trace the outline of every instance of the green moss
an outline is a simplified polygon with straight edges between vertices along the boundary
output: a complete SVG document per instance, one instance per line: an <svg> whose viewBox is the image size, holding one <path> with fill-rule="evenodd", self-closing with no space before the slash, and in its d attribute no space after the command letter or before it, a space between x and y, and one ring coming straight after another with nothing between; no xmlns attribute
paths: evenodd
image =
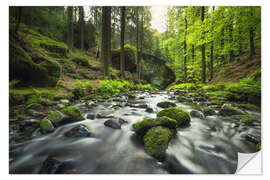
<svg viewBox="0 0 270 180"><path fill-rule="evenodd" d="M169 87L168 90L174 90L178 89L187 90L196 90L202 85L198 85L194 83L182 83L184 84L180 84L174 85Z"/></svg>
<svg viewBox="0 0 270 180"><path fill-rule="evenodd" d="M181 95L177 97L177 101L180 102L192 102L193 101L192 98L188 98L184 96Z"/></svg>
<svg viewBox="0 0 270 180"><path fill-rule="evenodd" d="M255 120L254 118L247 116L245 117L240 121L243 123L248 125L252 125Z"/></svg>
<svg viewBox="0 0 270 180"><path fill-rule="evenodd" d="M232 105L226 104L224 104L221 109L219 113L221 114L219 115L225 116L240 115L246 115L246 113L242 111L241 110L231 106Z"/></svg>
<svg viewBox="0 0 270 180"><path fill-rule="evenodd" d="M177 121L168 117L164 116L163 117L155 118L157 119L151 118L146 118L141 121L138 122L133 124L132 126L134 131L138 134L140 135L144 135L149 129L155 126L162 126L167 127L171 129L175 129L177 125Z"/></svg>
<svg viewBox="0 0 270 180"><path fill-rule="evenodd" d="M261 150L261 142L260 142L256 144L257 149L260 150Z"/></svg>
<svg viewBox="0 0 270 180"><path fill-rule="evenodd" d="M223 83L217 83L215 84L207 85L203 86L203 90L208 92L209 91L220 91L224 90L225 86L225 84Z"/></svg>
<svg viewBox="0 0 270 180"><path fill-rule="evenodd" d="M213 108L205 107L204 109L203 107L203 112L205 116L209 116L214 115L216 114L215 110Z"/></svg>
<svg viewBox="0 0 270 180"><path fill-rule="evenodd" d="M168 128L160 126L156 126L158 127L154 127L149 130L144 137L144 144L146 152L150 155L160 160L163 160L165 156L166 151L168 147L169 142L172 137L173 134Z"/></svg>
<svg viewBox="0 0 270 180"><path fill-rule="evenodd" d="M40 123L40 128L43 134L44 133L48 133L53 131L54 129L54 127L50 120L46 119L43 119Z"/></svg>
<svg viewBox="0 0 270 180"><path fill-rule="evenodd" d="M64 114L67 115L69 120L72 121L78 121L83 119L83 117L81 113L81 112L78 107L74 106L69 106L64 108L60 111Z"/></svg>
<svg viewBox="0 0 270 180"><path fill-rule="evenodd" d="M61 112L57 111L52 111L54 112L50 112L47 117L47 119L51 121L54 125L59 125L63 119L63 114Z"/></svg>
<svg viewBox="0 0 270 180"><path fill-rule="evenodd" d="M157 113L157 117L167 116L168 117L173 119L177 121L177 125L180 126L184 126L189 124L191 119L191 118L188 112L180 108L176 107L169 107L171 108L167 108Z"/></svg>
<svg viewBox="0 0 270 180"><path fill-rule="evenodd" d="M174 107L177 105L175 103L167 101L162 101L164 102L159 102L157 105L157 106L163 108Z"/></svg>

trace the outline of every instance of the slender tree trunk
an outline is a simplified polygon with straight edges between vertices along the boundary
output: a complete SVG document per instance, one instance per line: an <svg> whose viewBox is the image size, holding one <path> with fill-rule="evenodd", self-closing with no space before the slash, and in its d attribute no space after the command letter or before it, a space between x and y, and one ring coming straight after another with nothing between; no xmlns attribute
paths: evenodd
<svg viewBox="0 0 270 180"><path fill-rule="evenodd" d="M205 45L204 43L201 47L202 57L202 83L205 83L206 81L206 69L205 54ZM204 18L204 6L202 6L201 11L201 20L203 24Z"/></svg>
<svg viewBox="0 0 270 180"><path fill-rule="evenodd" d="M213 70L214 56L214 48L213 41L211 41L211 47L210 52L211 50L210 59L210 78L212 81L213 77Z"/></svg>
<svg viewBox="0 0 270 180"><path fill-rule="evenodd" d="M222 52L221 59L223 63L225 61L225 57L223 53L225 52L223 52L224 50L224 29L220 30L222 31L221 34L221 43L220 41L221 45L221 54Z"/></svg>
<svg viewBox="0 0 270 180"><path fill-rule="evenodd" d="M139 19L138 6L136 9L136 13L135 11L136 15L136 67L137 77L139 80L139 61L140 57L138 56L140 56L139 51Z"/></svg>
<svg viewBox="0 0 270 180"><path fill-rule="evenodd" d="M109 13L108 11L108 41L109 39L108 44L108 59L110 66L112 64L111 59L111 8L113 7L109 6L108 9Z"/></svg>
<svg viewBox="0 0 270 180"><path fill-rule="evenodd" d="M18 32L21 20L22 8L23 7L18 7L18 12L17 19L17 23L15 29L15 34L18 34Z"/></svg>
<svg viewBox="0 0 270 180"><path fill-rule="evenodd" d="M70 6L68 8L68 20L67 18L68 23L67 21L68 26L67 39L67 43L70 50L73 50L73 8L74 7Z"/></svg>
<svg viewBox="0 0 270 180"><path fill-rule="evenodd" d="M103 7L102 8L102 37L101 52L101 56L103 67L104 72L104 76L107 77L109 76L109 70L108 66L109 62L109 42L110 44L109 35L109 20L110 7L106 6L105 6Z"/></svg>
<svg viewBox="0 0 270 180"><path fill-rule="evenodd" d="M187 26L187 19L186 16L184 20L185 22L185 33L184 48L184 82L187 82L187 45L186 40Z"/></svg>
<svg viewBox="0 0 270 180"><path fill-rule="evenodd" d="M232 62L234 57L233 42L233 26L234 25L230 24L229 31L229 37L232 50L231 48L230 53L230 62Z"/></svg>
<svg viewBox="0 0 270 180"><path fill-rule="evenodd" d="M196 62L195 61L195 48L193 43L192 45L192 63Z"/></svg>
<svg viewBox="0 0 270 180"><path fill-rule="evenodd" d="M81 49L83 52L84 48L84 11L82 6L79 7L79 12L80 16L79 17L80 21L80 25L81 33L80 32L81 36Z"/></svg>
<svg viewBox="0 0 270 180"><path fill-rule="evenodd" d="M142 71L141 64L141 60L143 51L143 47L144 33L144 9L142 9L141 22L141 32L140 41L141 43L140 47L140 51L139 55L140 53L138 60L138 65L139 69L138 74L138 79L140 82L141 76L141 69Z"/></svg>
<svg viewBox="0 0 270 180"><path fill-rule="evenodd" d="M252 59L252 58L255 54L254 38L254 32L252 27L250 27L249 32L249 36L250 50L250 59Z"/></svg>
<svg viewBox="0 0 270 180"><path fill-rule="evenodd" d="M120 66L121 78L125 79L124 69L125 71L125 58L124 49L125 33L125 7L123 7L125 6L121 7L121 27L120 42L120 52L121 50L120 58Z"/></svg>

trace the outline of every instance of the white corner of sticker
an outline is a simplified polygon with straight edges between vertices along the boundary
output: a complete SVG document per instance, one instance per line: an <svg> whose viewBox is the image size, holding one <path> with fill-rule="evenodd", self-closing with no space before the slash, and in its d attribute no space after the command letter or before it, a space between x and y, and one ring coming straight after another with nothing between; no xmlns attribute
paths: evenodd
<svg viewBox="0 0 270 180"><path fill-rule="evenodd" d="M261 175L262 173L262 160L261 151L259 151L255 153L238 153L238 160L237 169L235 173L235 174L252 175Z"/></svg>

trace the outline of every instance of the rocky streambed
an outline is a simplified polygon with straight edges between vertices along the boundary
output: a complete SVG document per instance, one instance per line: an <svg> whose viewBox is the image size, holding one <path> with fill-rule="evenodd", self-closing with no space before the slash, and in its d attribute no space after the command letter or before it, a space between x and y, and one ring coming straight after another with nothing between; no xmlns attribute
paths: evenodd
<svg viewBox="0 0 270 180"><path fill-rule="evenodd" d="M131 95L123 95L102 101L85 101L71 105L79 108L83 116L78 115L74 109L61 110L63 105L56 105L53 110L65 116L70 116L69 112L75 111L76 121L65 121L56 121L46 113L42 112L41 108L36 107L30 116L9 121L9 170L11 174L21 174L38 173L53 174L57 173L74 174L90 173L101 174L149 174L156 173L160 174L177 173L235 173L237 166L237 153L251 153L259 151L257 147L260 142L261 133L260 112L240 107L234 107L228 103L224 105L214 105L207 102L207 98L198 95L191 98L187 92L176 92L162 91L158 92L135 92ZM142 141L134 131L133 123L137 123L146 118L156 118L158 112L169 107L178 107L188 112L191 117L189 124L183 127L177 127L169 143L162 161L150 155L146 151ZM47 121L45 125L41 127L41 121Z"/></svg>

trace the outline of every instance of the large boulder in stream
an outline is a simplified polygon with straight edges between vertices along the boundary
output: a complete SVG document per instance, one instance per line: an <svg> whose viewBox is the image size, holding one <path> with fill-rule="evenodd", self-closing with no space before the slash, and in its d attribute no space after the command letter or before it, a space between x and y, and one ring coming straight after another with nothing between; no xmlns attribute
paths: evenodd
<svg viewBox="0 0 270 180"><path fill-rule="evenodd" d="M153 127L158 126L162 126L166 127L170 129L175 129L177 126L177 121L168 117L164 116L165 117L159 117L155 119L153 118L146 118L141 121L137 122L132 125L133 129L136 133L137 134L142 136L146 134L147 131Z"/></svg>
<svg viewBox="0 0 270 180"><path fill-rule="evenodd" d="M143 68L141 72L141 77L149 83L150 83L155 86L163 88L167 87L167 86L175 81L175 75L171 68L166 65L166 61L161 59L158 57L145 53L140 53L141 55L141 67ZM137 49L130 47L125 46L125 70L132 73L136 73L136 50ZM112 51L112 66L117 69L120 69L120 50L116 50Z"/></svg>
<svg viewBox="0 0 270 180"><path fill-rule="evenodd" d="M145 135L144 138L144 144L146 152L150 155L156 158L161 161L163 161L165 158L165 154L168 147L168 145L173 135L173 132L169 129L165 127L161 126L151 128Z"/></svg>
<svg viewBox="0 0 270 180"><path fill-rule="evenodd" d="M61 67L58 62L54 60L44 56L39 53L35 53L35 54L27 52L23 47L16 43L12 40L9 44L9 78L19 80L19 85L28 86L28 85L37 86L44 86L46 87L51 86L55 86L61 74Z"/></svg>
<svg viewBox="0 0 270 180"><path fill-rule="evenodd" d="M79 125L74 127L70 130L63 134L67 137L70 138L77 138L90 137L92 135L88 128L85 125L81 124Z"/></svg>
<svg viewBox="0 0 270 180"><path fill-rule="evenodd" d="M157 117L161 117L164 116L168 117L177 121L177 123L178 127L185 126L189 125L191 119L190 115L186 110L176 107L169 107L171 108L167 108L157 113Z"/></svg>
<svg viewBox="0 0 270 180"><path fill-rule="evenodd" d="M50 132L54 131L54 127L51 121L45 118L46 119L41 120L40 125L41 132L44 134L50 133Z"/></svg>

